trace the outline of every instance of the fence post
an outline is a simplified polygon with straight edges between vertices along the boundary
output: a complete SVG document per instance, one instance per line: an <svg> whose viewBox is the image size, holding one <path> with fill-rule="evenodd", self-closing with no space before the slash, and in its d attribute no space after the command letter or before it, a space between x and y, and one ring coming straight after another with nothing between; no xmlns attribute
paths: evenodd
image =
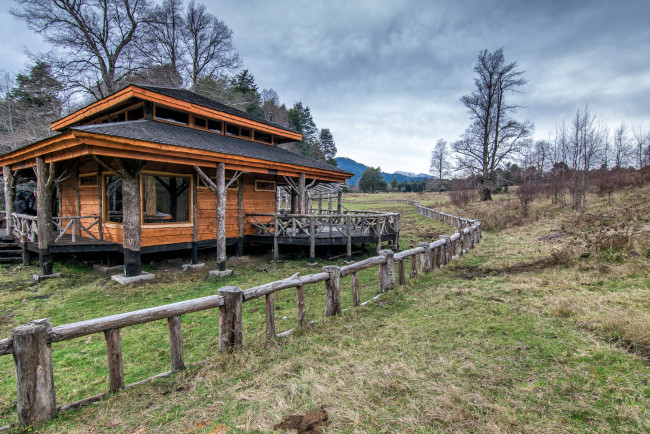
<svg viewBox="0 0 650 434"><path fill-rule="evenodd" d="M265 299L266 326L266 332L267 338L272 339L276 336L275 330L274 301L274 293L269 293L271 294L266 294Z"/></svg>
<svg viewBox="0 0 650 434"><path fill-rule="evenodd" d="M340 281L341 271L339 266L325 266L322 270L330 275L326 283L326 307L325 316L330 316L342 313L341 312L340 293Z"/></svg>
<svg viewBox="0 0 650 434"><path fill-rule="evenodd" d="M227 286L219 289L217 294L224 298L224 305L219 307L219 352L231 352L236 348L241 346L243 341L242 326L242 308L243 294L241 288L233 286Z"/></svg>
<svg viewBox="0 0 650 434"><path fill-rule="evenodd" d="M441 266L444 266L448 264L450 260L450 248L451 246L450 237L446 235L440 235L440 239L441 239L445 240L445 245L441 246L440 263Z"/></svg>
<svg viewBox="0 0 650 434"><path fill-rule="evenodd" d="M273 245L273 261L277 263L280 259L279 250L279 243L278 239L279 235L279 226L278 215L276 214L273 219L274 219Z"/></svg>
<svg viewBox="0 0 650 434"><path fill-rule="evenodd" d="M176 372L185 369L183 358L182 329L181 331L181 317L179 315L168 318L168 326L170 338L171 371Z"/></svg>
<svg viewBox="0 0 650 434"><path fill-rule="evenodd" d="M116 392L124 387L123 362L122 354L120 331L119 329L109 329L104 332L105 336L107 350L108 368L109 372L110 392Z"/></svg>
<svg viewBox="0 0 650 434"><path fill-rule="evenodd" d="M352 287L353 303L355 307L360 305L361 301L360 300L359 276L359 272L353 272L352 275Z"/></svg>
<svg viewBox="0 0 650 434"><path fill-rule="evenodd" d="M431 248L431 244L429 244L428 249L429 259L428 263L429 267L429 271L432 271L436 269L436 254L437 250L435 248Z"/></svg>
<svg viewBox="0 0 650 434"><path fill-rule="evenodd" d="M430 270L429 258L430 256L429 254L430 246L428 242L420 242L419 244L418 242L418 247L422 247L426 250L424 252L420 254L420 271L423 273L428 273Z"/></svg>
<svg viewBox="0 0 650 434"><path fill-rule="evenodd" d="M410 256L410 277L411 279L417 276L417 254L414 254Z"/></svg>
<svg viewBox="0 0 650 434"><path fill-rule="evenodd" d="M296 291L297 303L297 320L298 326L306 326L307 322L305 318L305 313L304 290L304 286L301 285L296 288L297 292Z"/></svg>
<svg viewBox="0 0 650 434"><path fill-rule="evenodd" d="M56 398L54 382L51 345L47 344L47 336L51 328L50 319L43 319L15 328L11 333L13 341L13 355L15 366L17 401L16 406L19 422L24 425L35 425L52 419L56 413Z"/></svg>
<svg viewBox="0 0 650 434"><path fill-rule="evenodd" d="M382 293L394 289L395 285L394 260L394 252L391 250L380 250L379 255L386 258L386 263L379 266L379 292Z"/></svg>
<svg viewBox="0 0 650 434"><path fill-rule="evenodd" d="M309 230L309 239L310 243L309 258L309 262L310 264L314 264L316 263L315 254L315 219L314 215L310 215Z"/></svg>
<svg viewBox="0 0 650 434"><path fill-rule="evenodd" d="M403 258L398 261L398 266L399 284L400 286L404 285L406 281L405 272L405 258Z"/></svg>

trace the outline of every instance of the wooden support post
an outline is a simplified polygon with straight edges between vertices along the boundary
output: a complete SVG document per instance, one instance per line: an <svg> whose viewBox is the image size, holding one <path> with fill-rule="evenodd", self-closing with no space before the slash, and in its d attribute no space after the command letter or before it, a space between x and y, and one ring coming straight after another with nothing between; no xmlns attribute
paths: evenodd
<svg viewBox="0 0 650 434"><path fill-rule="evenodd" d="M16 403L16 409L20 424L30 426L45 422L53 418L56 413L56 398L53 374L52 354L51 347L47 342L47 336L51 328L49 321L45 319L15 328L11 333L13 344L13 356L15 364L16 392L17 396Z"/></svg>
<svg viewBox="0 0 650 434"><path fill-rule="evenodd" d="M332 194L330 193L328 193L328 214L332 215Z"/></svg>
<svg viewBox="0 0 650 434"><path fill-rule="evenodd" d="M168 325L170 340L171 371L176 372L185 369L183 357L183 345L182 341L181 318L180 316L175 316L168 318Z"/></svg>
<svg viewBox="0 0 650 434"><path fill-rule="evenodd" d="M405 259L403 258L398 261L398 264L399 285L404 285L406 281L405 272Z"/></svg>
<svg viewBox="0 0 650 434"><path fill-rule="evenodd" d="M307 325L307 322L305 316L304 288L305 287L301 285L296 288L297 289L296 293L297 301L297 320L298 326L302 327Z"/></svg>
<svg viewBox="0 0 650 434"><path fill-rule="evenodd" d="M217 197L217 257L218 271L226 271L226 196L225 173L225 164L220 161L217 165L216 175Z"/></svg>
<svg viewBox="0 0 650 434"><path fill-rule="evenodd" d="M432 271L436 269L435 265L436 259L436 249L434 249L430 248L430 244L428 250L429 258L429 262L428 260L429 267L429 271Z"/></svg>
<svg viewBox="0 0 650 434"><path fill-rule="evenodd" d="M110 392L116 392L124 387L123 362L121 344L120 329L109 329L104 332L106 341L110 387Z"/></svg>
<svg viewBox="0 0 650 434"><path fill-rule="evenodd" d="M417 256L419 256L415 254L410 256L410 278L413 278L417 276Z"/></svg>
<svg viewBox="0 0 650 434"><path fill-rule="evenodd" d="M114 158L119 169L119 173L122 183L122 221L123 235L122 239L124 262L124 277L130 277L139 276L142 272L140 248L141 250L141 206L140 183L140 173L146 162L145 161L122 158Z"/></svg>
<svg viewBox="0 0 650 434"><path fill-rule="evenodd" d="M421 273L425 273L429 272L430 267L429 262L429 243L427 242L420 242L417 247L421 247L425 249L425 252L420 254L420 271Z"/></svg>
<svg viewBox="0 0 650 434"><path fill-rule="evenodd" d="M27 240L24 240L22 244L22 265L27 266L31 265L31 255L28 249L27 248Z"/></svg>
<svg viewBox="0 0 650 434"><path fill-rule="evenodd" d="M318 213L319 215L322 214L322 193L320 193L318 199Z"/></svg>
<svg viewBox="0 0 650 434"><path fill-rule="evenodd" d="M244 228L244 224L243 217L244 219L243 204L243 174L238 181L238 230L237 253L238 256L243 256Z"/></svg>
<svg viewBox="0 0 650 434"><path fill-rule="evenodd" d="M53 236L52 209L52 198L54 179L54 162L46 165L43 157L39 156L36 160L37 184L37 206L38 236L39 258L42 275L49 275L53 274L53 258L49 250L49 244Z"/></svg>
<svg viewBox="0 0 650 434"><path fill-rule="evenodd" d="M395 245L395 251L400 251L400 240L401 220L401 216L399 213L396 217L396 224Z"/></svg>
<svg viewBox="0 0 650 434"><path fill-rule="evenodd" d="M277 263L280 259L279 248L279 239L278 241L279 233L279 219L277 214L275 214L273 218L274 229L273 236L273 261Z"/></svg>
<svg viewBox="0 0 650 434"><path fill-rule="evenodd" d="M103 179L102 170L103 168L101 164L98 164L98 216L99 214L98 223L98 231L99 235L98 237L100 241L103 240L103 216L104 218L103 211Z"/></svg>
<svg viewBox="0 0 650 434"><path fill-rule="evenodd" d="M11 237L13 236L12 225L12 214L14 211L15 191L14 184L15 183L12 170L9 166L3 166L4 195L5 206L6 230L6 236Z"/></svg>
<svg viewBox="0 0 650 434"><path fill-rule="evenodd" d="M352 261L352 233L353 229L352 222L352 218L350 215L346 216L346 232L347 238L346 249L346 259L348 262Z"/></svg>
<svg viewBox="0 0 650 434"><path fill-rule="evenodd" d="M309 240L310 244L309 251L309 259L310 264L314 264L316 263L315 254L315 218L312 214L310 217L309 228Z"/></svg>
<svg viewBox="0 0 650 434"><path fill-rule="evenodd" d="M352 289L353 303L355 307L360 305L361 301L360 296L359 273L358 271L357 271L352 273Z"/></svg>
<svg viewBox="0 0 650 434"><path fill-rule="evenodd" d="M339 191L337 195L337 213L340 214L342 213L342 191Z"/></svg>
<svg viewBox="0 0 650 434"><path fill-rule="evenodd" d="M336 315L341 313L340 292L340 279L341 271L339 266L325 266L322 270L330 275L326 283L326 307L325 316L329 316Z"/></svg>
<svg viewBox="0 0 650 434"><path fill-rule="evenodd" d="M266 335L268 339L274 339L276 335L275 328L275 316L274 297L274 293L269 293L271 294L266 294L265 299L266 326Z"/></svg>
<svg viewBox="0 0 650 434"><path fill-rule="evenodd" d="M77 165L75 168L76 187L75 191L76 195L76 213L77 217L81 217L81 208L80 185L80 179L79 168ZM72 231L74 235L75 233L79 236L81 236L81 229L80 220L75 220L76 231ZM79 223L79 225L76 224Z"/></svg>
<svg viewBox="0 0 650 434"><path fill-rule="evenodd" d="M394 260L394 252L391 250L382 250L378 253L386 258L386 263L379 266L379 292L382 293L394 289L395 285Z"/></svg>
<svg viewBox="0 0 650 434"><path fill-rule="evenodd" d="M224 298L224 305L219 307L219 352L231 352L235 349L242 346L243 341L242 322L242 302L243 300L241 287L227 286L218 290L218 294Z"/></svg>
<svg viewBox="0 0 650 434"><path fill-rule="evenodd" d="M382 221L383 217L380 215L377 219L377 228L376 226L377 233L376 254L379 255L381 250L382 236Z"/></svg>
<svg viewBox="0 0 650 434"><path fill-rule="evenodd" d="M198 264L198 185L199 179L198 174L194 170L192 178L192 221L193 225L192 234L192 242L190 264Z"/></svg>
<svg viewBox="0 0 650 434"><path fill-rule="evenodd" d="M441 258L441 265L446 265L450 262L451 258L451 241L449 236L445 235L441 235L440 238L445 240L446 242L444 246L443 247Z"/></svg>
<svg viewBox="0 0 650 434"><path fill-rule="evenodd" d="M298 193L294 190L292 188L291 193L291 204L290 211L291 209L291 214L298 214L299 212L299 202Z"/></svg>
<svg viewBox="0 0 650 434"><path fill-rule="evenodd" d="M306 180L305 177L305 173L300 173L298 181L298 214L306 214L306 188L305 184Z"/></svg>

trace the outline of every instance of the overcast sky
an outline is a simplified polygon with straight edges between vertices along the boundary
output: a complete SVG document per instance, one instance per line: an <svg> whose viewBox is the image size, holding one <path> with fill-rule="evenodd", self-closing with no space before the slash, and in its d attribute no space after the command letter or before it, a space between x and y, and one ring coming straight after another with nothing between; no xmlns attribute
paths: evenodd
<svg viewBox="0 0 650 434"><path fill-rule="evenodd" d="M235 46L261 89L274 88L287 107L300 98L310 109L319 128L331 128L340 155L389 171L428 172L430 152L438 138L455 141L469 124L469 117L458 98L473 91L473 69L478 53L484 49L491 51L503 47L507 63L516 61L529 82L516 99L522 106L516 117L535 122L535 138L547 138L556 125L586 105L612 129L624 121L629 128L650 125L650 0L601 1L490 1L379 1L222 0L204 1L210 12L224 21L233 31ZM44 42L8 13L12 1L0 1L0 36L3 42L0 69L19 73L28 62L24 49L36 52L48 50Z"/></svg>

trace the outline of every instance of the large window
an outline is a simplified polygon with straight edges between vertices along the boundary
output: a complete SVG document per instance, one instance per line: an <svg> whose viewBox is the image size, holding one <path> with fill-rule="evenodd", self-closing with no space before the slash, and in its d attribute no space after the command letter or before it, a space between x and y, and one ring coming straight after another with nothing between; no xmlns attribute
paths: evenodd
<svg viewBox="0 0 650 434"><path fill-rule="evenodd" d="M178 176L147 174L142 175L143 223L157 223L190 222L190 207L191 203L190 196L190 176Z"/></svg>
<svg viewBox="0 0 650 434"><path fill-rule="evenodd" d="M105 187L104 196L106 200L105 204L106 208L106 219L110 222L122 223L122 181L120 177L116 175L107 175L105 178Z"/></svg>

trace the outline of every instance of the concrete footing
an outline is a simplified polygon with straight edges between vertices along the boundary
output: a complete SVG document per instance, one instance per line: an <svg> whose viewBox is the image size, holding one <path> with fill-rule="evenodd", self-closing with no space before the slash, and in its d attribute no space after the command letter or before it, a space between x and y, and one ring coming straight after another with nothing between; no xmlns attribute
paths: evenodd
<svg viewBox="0 0 650 434"><path fill-rule="evenodd" d="M34 281L39 282L43 280L51 279L53 278L57 278L61 277L61 274L59 273L52 273L54 274L45 275L41 275L35 274L34 273L32 277Z"/></svg>
<svg viewBox="0 0 650 434"><path fill-rule="evenodd" d="M93 267L94 270L104 273L109 274L109 273L118 272L124 269L122 265L114 266L108 266L100 264L94 264Z"/></svg>
<svg viewBox="0 0 650 434"><path fill-rule="evenodd" d="M183 272L184 271L199 271L204 269L206 264L202 263L198 263L196 264L185 264L181 266Z"/></svg>
<svg viewBox="0 0 650 434"><path fill-rule="evenodd" d="M128 284L135 283L143 281L153 280L155 278L155 274L148 273L142 272L143 273L137 276L127 277L121 274L111 276L111 280L113 280L123 285Z"/></svg>
<svg viewBox="0 0 650 434"><path fill-rule="evenodd" d="M233 271L231 270L226 270L222 271L218 270L211 270L209 274L210 278L215 277L221 278L232 275Z"/></svg>

